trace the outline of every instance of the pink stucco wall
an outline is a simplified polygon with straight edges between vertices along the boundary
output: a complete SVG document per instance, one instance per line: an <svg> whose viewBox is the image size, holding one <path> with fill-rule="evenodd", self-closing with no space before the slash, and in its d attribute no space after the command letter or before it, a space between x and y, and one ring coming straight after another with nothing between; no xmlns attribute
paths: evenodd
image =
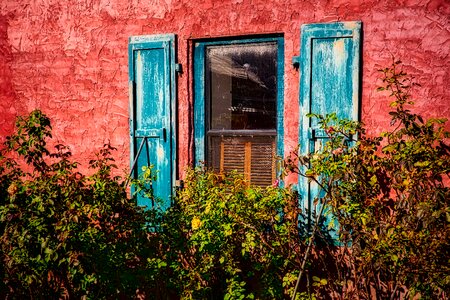
<svg viewBox="0 0 450 300"><path fill-rule="evenodd" d="M285 128L286 153L297 144L298 118L298 91L299 73L291 65L291 57L299 54L299 31L302 24L308 23L361 20L363 24L363 70L362 119L375 133L389 127L387 98L376 92L378 74L376 70L389 64L392 56L402 60L408 72L415 75L422 88L415 90L417 109L426 115L450 117L449 51L450 47L450 2L443 0L370 0L364 1L346 0L272 0L224 0L220 1L162 0L2 0L0 4L0 142L13 129L13 117L17 114L24 114L38 107L51 117L56 140L70 146L77 160L86 166L92 152L108 141L119 149L116 157L120 168L127 169L129 164L127 44L129 36L162 33L176 33L178 38L178 60L185 70L178 81L179 166L186 166L192 159L192 65L189 40L195 38L244 35L255 33L283 33L285 40Z"/></svg>

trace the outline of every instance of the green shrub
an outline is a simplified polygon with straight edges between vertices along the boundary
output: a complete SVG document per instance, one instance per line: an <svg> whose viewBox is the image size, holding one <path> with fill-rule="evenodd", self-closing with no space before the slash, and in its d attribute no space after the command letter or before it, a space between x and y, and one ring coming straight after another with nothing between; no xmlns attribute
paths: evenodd
<svg viewBox="0 0 450 300"><path fill-rule="evenodd" d="M29 116L17 118L16 133L8 137L0 158L0 222L1 296L14 299L31 298L77 298L98 299L143 297L159 299L172 298L223 298L230 299L257 298L281 298L292 289L305 243L298 236L306 233L305 228L298 220L298 202L295 194L284 188L276 187L261 188L251 187L237 174L220 175L204 169L187 170L185 186L174 199L175 205L164 213L155 208L140 208L128 196L126 181L111 174L115 166L111 155L112 147L106 144L90 163L94 175L86 176L77 171L77 163L70 160L72 154L62 145L57 145L55 153L48 150L47 141L51 136L50 120L41 111L33 111ZM151 183L154 177L151 166L144 169L141 178L131 181L136 192L151 198Z"/></svg>
<svg viewBox="0 0 450 300"><path fill-rule="evenodd" d="M169 241L166 259L171 273L170 282L183 298L196 299L251 299L256 298L281 299L292 283L286 280L283 287L283 277L299 268L299 254L304 246L298 237L300 230L298 223L298 205L296 196L287 189L274 186L265 188L251 187L236 173L225 175L199 168L187 170L184 187L180 191L174 205L167 214L163 232L165 240Z"/></svg>
<svg viewBox="0 0 450 300"><path fill-rule="evenodd" d="M13 136L8 137L0 158L0 238L3 291L1 296L18 299L25 298L61 298L67 296L78 299L86 296L89 299L116 298L124 295L133 296L140 285L147 281L146 257L150 255L152 237L145 226L149 218L149 213L138 207L127 196L127 189L120 178L110 175L115 166L111 154L112 146L106 145L89 164L95 171L92 176L86 176L76 171L77 163L70 161L70 153L67 148L61 145L56 145L56 152L50 152L45 141L51 137L50 120L39 111L33 111L28 117L19 117L16 123L17 131Z"/></svg>
<svg viewBox="0 0 450 300"><path fill-rule="evenodd" d="M288 188L273 186L265 188L252 187L238 174L218 174L203 168L187 169L183 187L173 199L174 205L163 213L156 207L139 208L128 196L127 180L112 175L115 167L110 145L105 145L90 164L94 174L89 176L79 173L68 149L60 144L52 153L45 142L52 136L49 119L38 110L17 120L17 132L8 138L0 155L0 297L11 299L34 298L73 298L104 299L127 298L176 299L287 299L296 293L294 299L396 299L420 296L425 299L446 298L450 289L450 207L450 148L444 119L425 120L409 110L411 79L402 72L397 61L393 66L382 70L384 86L379 90L387 90L394 98L391 115L394 129L379 136L367 136L363 124L336 118L335 114L324 116L314 115L328 136L328 140L318 152L303 156L294 153L286 161L286 172L296 172L323 188L315 202L327 207L337 221L340 246L336 246L327 233L327 216L318 216L317 231L306 224L305 212L300 211L297 195ZM152 198L151 185L154 175L149 165L138 180L132 180L133 190ZM299 290L295 288L299 274L303 275Z"/></svg>
<svg viewBox="0 0 450 300"><path fill-rule="evenodd" d="M367 136L362 124L337 119L335 115L322 116L311 115L319 119L322 128L327 132L329 140L319 152L304 156L291 157L287 167L319 183L323 188L323 198L317 200L331 207L334 217L339 223L339 236L344 256L338 261L339 280L330 286L330 294L335 293L351 298L376 299L396 299L419 295L425 299L446 297L450 287L450 227L450 190L449 186L450 162L449 132L445 130L445 119L430 119L425 121L421 116L411 112L407 107L413 104L409 97L413 79L400 69L399 62L395 62L391 67L381 70L383 85L379 90L389 92L394 99L391 113L393 130L374 137ZM359 136L359 140L351 142L353 136ZM296 161L305 169L297 167Z"/></svg>

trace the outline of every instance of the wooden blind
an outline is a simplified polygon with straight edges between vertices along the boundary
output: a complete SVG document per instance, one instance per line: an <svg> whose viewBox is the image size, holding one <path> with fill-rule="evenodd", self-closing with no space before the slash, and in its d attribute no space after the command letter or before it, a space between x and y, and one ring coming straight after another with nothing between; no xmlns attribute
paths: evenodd
<svg viewBox="0 0 450 300"><path fill-rule="evenodd" d="M210 137L209 161L214 170L225 173L235 170L240 173L253 185L262 186L267 186L272 184L275 179L275 136L222 136L214 136Z"/></svg>

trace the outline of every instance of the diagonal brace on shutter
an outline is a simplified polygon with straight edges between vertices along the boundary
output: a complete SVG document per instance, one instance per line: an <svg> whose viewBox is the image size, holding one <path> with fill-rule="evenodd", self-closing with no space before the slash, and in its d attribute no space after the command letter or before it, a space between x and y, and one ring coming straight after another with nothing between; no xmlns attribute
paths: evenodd
<svg viewBox="0 0 450 300"><path fill-rule="evenodd" d="M160 129L143 129L137 130L136 129L134 138L142 138L142 142L141 142L135 157L133 161L129 176L133 174L134 170L136 167L137 161L142 151L144 145L147 141L148 138L160 138L165 141L166 141L166 131L165 127Z"/></svg>
<svg viewBox="0 0 450 300"><path fill-rule="evenodd" d="M129 175L129 179L131 177L133 173L137 163L139 156L142 151L143 147L147 140L147 137L142 137L142 141L140 145L136 155L133 161ZM126 185L127 186L129 181L127 178Z"/></svg>

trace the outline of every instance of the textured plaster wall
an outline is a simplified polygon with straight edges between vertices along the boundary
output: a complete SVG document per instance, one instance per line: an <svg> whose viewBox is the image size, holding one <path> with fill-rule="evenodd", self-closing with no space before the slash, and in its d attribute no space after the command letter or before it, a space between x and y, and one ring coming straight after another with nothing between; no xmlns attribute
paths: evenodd
<svg viewBox="0 0 450 300"><path fill-rule="evenodd" d="M176 33L178 37L178 61L183 65L184 73L178 77L178 90L179 164L181 168L191 162L193 145L192 132L192 81L191 40L197 38L267 33L283 33L285 38L285 128L286 154L297 144L298 118L298 92L299 72L291 66L291 57L299 54L299 29L304 23L362 20L364 33L363 52L362 120L376 133L390 126L387 115L388 99L376 91L378 74L376 70L389 65L392 56L403 60L406 70L415 76L422 87L415 92L417 108L427 116L450 116L449 66L450 32L450 2L443 0L376 0L372 1L314 0L272 0L224 0L220 1L164 0L2 0L0 6L0 141L13 128L13 115L26 113L38 107L52 118L56 140L70 146L77 160L86 166L92 152L108 141L119 149L116 156L119 166L125 169L129 165L127 44L129 35Z"/></svg>
<svg viewBox="0 0 450 300"><path fill-rule="evenodd" d="M15 94L12 82L12 74L10 66L12 57L7 34L8 25L7 18L0 15L0 142L4 140L4 134L10 132L13 128L13 121L16 115L15 104Z"/></svg>

